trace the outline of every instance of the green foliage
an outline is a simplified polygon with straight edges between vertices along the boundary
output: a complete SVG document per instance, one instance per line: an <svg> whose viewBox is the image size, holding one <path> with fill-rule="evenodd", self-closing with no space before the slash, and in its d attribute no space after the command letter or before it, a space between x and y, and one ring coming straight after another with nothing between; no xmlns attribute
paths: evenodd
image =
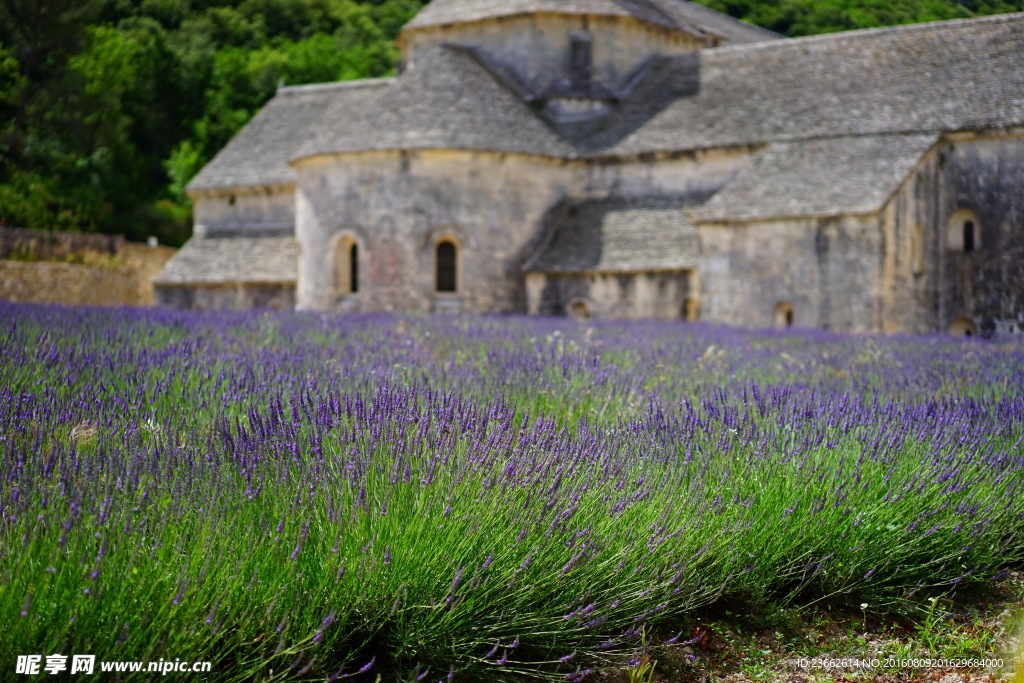
<svg viewBox="0 0 1024 683"><path fill-rule="evenodd" d="M391 72L398 56L392 42L399 28L423 5L419 0L386 0L372 4L343 0L249 0L218 2L199 0L63 0L41 4L33 0L13 0L0 7L0 218L8 225L47 229L98 231L123 234L139 240L154 234L167 244L181 244L188 238L191 208L184 187L273 94L279 85L380 76Z"/></svg>
<svg viewBox="0 0 1024 683"><path fill-rule="evenodd" d="M92 230L125 234L138 240L154 234L168 244L179 244L188 237L190 204L183 188L274 93L278 85L374 77L390 73L398 57L393 41L399 30L422 6L425 0L64 0L6 0L0 7L0 219L8 224L35 228ZM1024 0L701 0L706 6L791 36L868 27L971 16L1024 9Z"/></svg>
<svg viewBox="0 0 1024 683"><path fill-rule="evenodd" d="M626 664L631 683L674 680L662 632L713 601L779 623L796 617L782 608L816 599L835 608L865 600L841 621L854 657L867 656L866 623L879 607L931 589L942 594L977 585L1024 558L1020 460L1022 348L931 339L759 335L666 323L592 326L523 319L462 320L250 314L187 315L169 311L85 310L0 305L0 397L0 503L4 505L0 536L0 658L23 653L90 652L100 660L165 657L179 653L213 661L217 681L325 680L334 671L348 677L371 660L390 681L412 681L424 666L468 680L573 680L573 669ZM984 623L947 610L954 602L930 600L906 649L881 652L878 657L978 657L992 651L995 635ZM707 624L731 649L770 654L750 636ZM939 398L945 380L963 390L965 377L983 377L985 386ZM596 410L583 399L590 389L612 396L613 411ZM762 659L738 660L748 679L768 678ZM731 366L695 360L713 340ZM657 391L634 393L642 377L665 376ZM859 378L837 377L835 362L858 368ZM988 393L999 378L1010 382L1005 398ZM694 631L685 627L673 641L682 646Z"/></svg>

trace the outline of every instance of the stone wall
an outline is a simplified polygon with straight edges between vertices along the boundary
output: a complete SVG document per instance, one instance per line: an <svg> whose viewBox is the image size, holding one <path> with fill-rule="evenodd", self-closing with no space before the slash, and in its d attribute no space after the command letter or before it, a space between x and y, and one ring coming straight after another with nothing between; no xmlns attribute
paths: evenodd
<svg viewBox="0 0 1024 683"><path fill-rule="evenodd" d="M107 267L65 263L44 262L0 261L0 299L22 303L55 303L67 305L141 305L138 280L131 272Z"/></svg>
<svg viewBox="0 0 1024 683"><path fill-rule="evenodd" d="M767 327L776 325L780 305L792 307L792 325L840 331L859 332L879 331L883 328L879 294L883 248L878 216L764 221L733 225L702 224L699 229L702 251L699 272L699 300L702 319L740 326Z"/></svg>
<svg viewBox="0 0 1024 683"><path fill-rule="evenodd" d="M200 285L161 285L155 289L156 305L187 310L251 310L256 309L291 310L295 308L295 289L293 285L270 284L248 284Z"/></svg>
<svg viewBox="0 0 1024 683"><path fill-rule="evenodd" d="M120 236L66 233L3 229L0 233L0 280L0 299L18 302L53 303L68 305L123 305L144 306L154 304L153 288L150 281L177 250L166 247L155 247L127 242Z"/></svg>
<svg viewBox="0 0 1024 683"><path fill-rule="evenodd" d="M412 153L386 152L310 158L296 164L300 177L297 198L297 237L300 247L298 304L301 309L326 310L493 313L526 311L522 265L540 246L548 211L576 187L580 178L565 163L542 158L475 152L424 151ZM435 292L435 248L442 239L457 244L458 291L453 294ZM337 290L336 277L337 243L352 240L358 245L359 292L351 296Z"/></svg>
<svg viewBox="0 0 1024 683"><path fill-rule="evenodd" d="M557 275L534 273L527 275L526 283L530 314L602 319L682 319L686 317L686 302L690 297L692 272L679 272Z"/></svg>

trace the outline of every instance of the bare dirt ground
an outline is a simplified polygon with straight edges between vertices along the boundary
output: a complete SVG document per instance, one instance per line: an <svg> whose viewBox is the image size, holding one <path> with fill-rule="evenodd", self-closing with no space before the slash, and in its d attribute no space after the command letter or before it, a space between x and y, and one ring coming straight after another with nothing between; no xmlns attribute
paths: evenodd
<svg viewBox="0 0 1024 683"><path fill-rule="evenodd" d="M868 604L793 607L751 617L741 605L719 606L678 625L684 630L683 643L655 649L649 659L606 669L583 680L598 683L963 683L1024 683L1024 656L1024 641L1020 641L1024 619L1024 573L1012 572L984 593L927 599L912 596L879 610ZM651 642L659 642L674 635L652 634Z"/></svg>

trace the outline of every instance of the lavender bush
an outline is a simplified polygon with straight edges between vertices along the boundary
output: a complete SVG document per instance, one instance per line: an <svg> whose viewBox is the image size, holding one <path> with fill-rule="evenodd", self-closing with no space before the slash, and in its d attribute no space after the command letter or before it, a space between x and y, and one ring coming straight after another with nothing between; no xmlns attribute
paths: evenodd
<svg viewBox="0 0 1024 683"><path fill-rule="evenodd" d="M855 595L876 604L911 591L948 591L990 580L1023 557L1024 347L940 338L853 337L810 332L783 334L670 323L583 324L527 318L473 319L247 314L0 306L0 662L31 652L83 652L108 660L184 657L212 660L217 680L460 680L518 674L577 681L610 658L639 647L641 633L666 628L696 608L724 598L761 604Z"/></svg>

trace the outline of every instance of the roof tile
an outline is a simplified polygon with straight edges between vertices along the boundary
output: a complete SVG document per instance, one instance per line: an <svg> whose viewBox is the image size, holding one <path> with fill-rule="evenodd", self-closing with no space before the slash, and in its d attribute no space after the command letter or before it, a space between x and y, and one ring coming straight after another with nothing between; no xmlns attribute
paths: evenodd
<svg viewBox="0 0 1024 683"><path fill-rule="evenodd" d="M193 237L177 252L153 281L155 285L196 284L259 283L295 283L297 279L298 245L294 237Z"/></svg>
<svg viewBox="0 0 1024 683"><path fill-rule="evenodd" d="M812 216L861 215L879 211L936 140L937 135L893 135L829 139L773 144L756 156L751 163L709 201L693 212L693 222L736 221Z"/></svg>
<svg viewBox="0 0 1024 683"><path fill-rule="evenodd" d="M641 198L588 201L568 207L562 221L555 227L551 241L524 269L529 272L572 273L592 272L613 273L687 269L696 267L699 254L699 244L696 229L689 220L689 208L705 199L697 196L685 198Z"/></svg>

